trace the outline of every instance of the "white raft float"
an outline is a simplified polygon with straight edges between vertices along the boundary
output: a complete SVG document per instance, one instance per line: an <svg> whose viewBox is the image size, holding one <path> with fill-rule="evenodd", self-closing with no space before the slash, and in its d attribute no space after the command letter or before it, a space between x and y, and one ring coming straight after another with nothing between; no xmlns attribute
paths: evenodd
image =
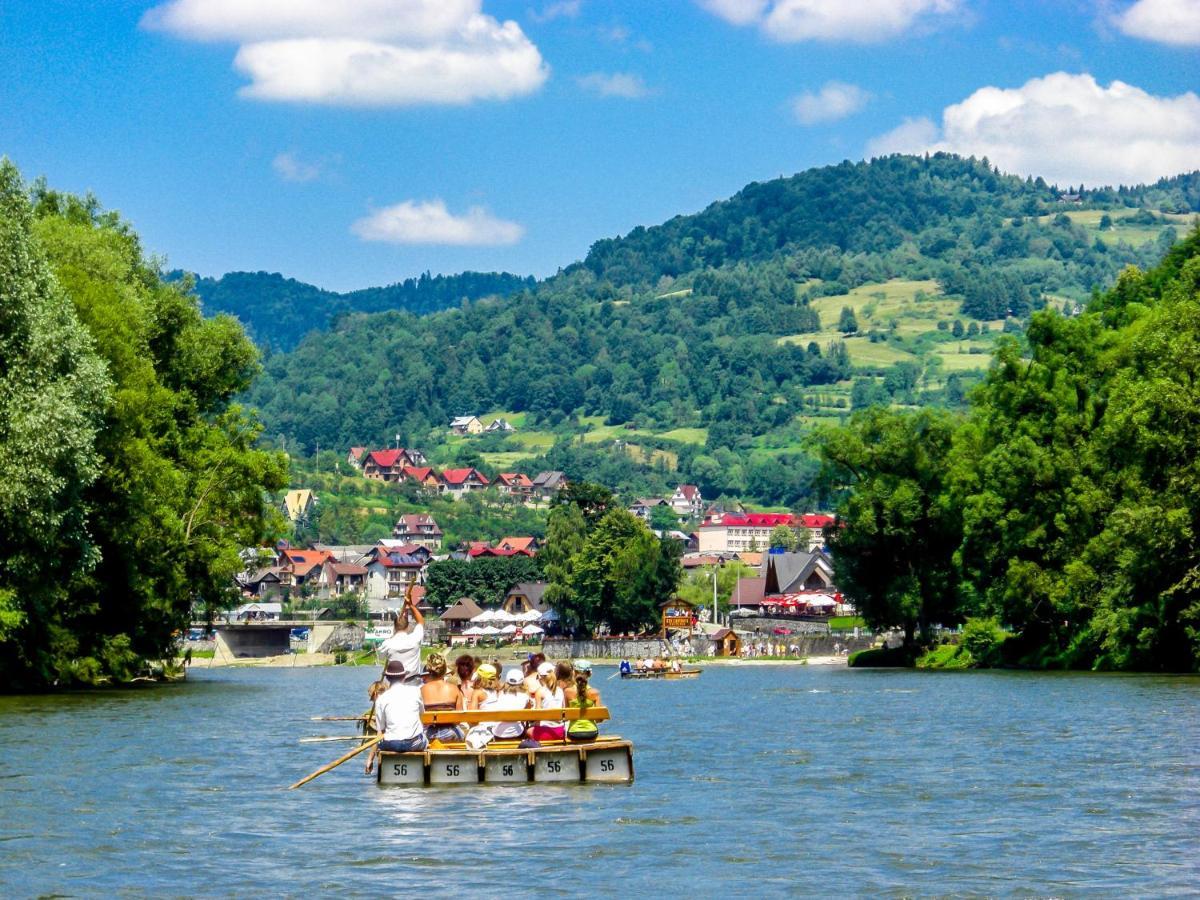
<svg viewBox="0 0 1200 900"><path fill-rule="evenodd" d="M521 749L516 741L494 741L481 751L473 750L460 743L432 747L424 751L400 753L380 751L377 780L380 785L424 786L431 785L559 783L628 783L633 781L632 743L617 737L601 737L589 742L543 742L539 748ZM558 721L563 723L582 718L598 722L610 718L605 707L590 707L585 711L575 708L507 711L440 711L423 713L422 719L425 725L506 721Z"/></svg>

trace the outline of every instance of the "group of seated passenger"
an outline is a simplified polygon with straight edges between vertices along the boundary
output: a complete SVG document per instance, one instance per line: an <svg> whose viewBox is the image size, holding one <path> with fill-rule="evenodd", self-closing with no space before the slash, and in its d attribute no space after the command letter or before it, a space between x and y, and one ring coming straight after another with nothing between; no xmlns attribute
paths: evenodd
<svg viewBox="0 0 1200 900"><path fill-rule="evenodd" d="M660 657L655 658L636 659L632 665L628 660L623 660L620 666L620 670L624 675L635 671L642 673L664 672L669 671L680 672L682 667L679 658L673 658L669 661Z"/></svg>
<svg viewBox="0 0 1200 900"><path fill-rule="evenodd" d="M493 740L522 741L522 746L536 746L546 742L595 739L597 731L595 724L583 718L566 725L555 718L528 723L517 721L423 725L420 718L423 711L510 711L599 706L600 693L589 684L592 666L588 660L552 663L541 654L532 654L519 666L505 670L498 659L483 660L464 653L454 661L454 674L447 678L448 666L445 656L434 652L412 672L397 658L388 659L382 682L373 683L369 693L374 703L374 726L383 737L379 749L400 752L423 750L432 744L447 744L465 741L471 749L481 749ZM374 753L366 771L372 771Z"/></svg>

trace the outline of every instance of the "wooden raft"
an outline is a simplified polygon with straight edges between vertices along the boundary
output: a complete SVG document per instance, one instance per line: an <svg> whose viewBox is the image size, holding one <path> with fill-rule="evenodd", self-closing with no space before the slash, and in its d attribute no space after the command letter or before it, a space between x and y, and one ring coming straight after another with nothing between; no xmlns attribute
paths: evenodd
<svg viewBox="0 0 1200 900"><path fill-rule="evenodd" d="M493 741L482 751L471 750L462 742L442 744L435 742L428 750L403 753L380 751L377 780L379 784L416 786L429 785L559 783L627 783L633 781L632 743L615 736L603 736L586 744L563 741L543 742L539 748L520 749L518 741ZM597 722L610 719L608 708L597 706L582 710L576 707L501 711L434 711L421 714L425 725L471 724L504 721L534 722L547 721L568 722L584 718Z"/></svg>

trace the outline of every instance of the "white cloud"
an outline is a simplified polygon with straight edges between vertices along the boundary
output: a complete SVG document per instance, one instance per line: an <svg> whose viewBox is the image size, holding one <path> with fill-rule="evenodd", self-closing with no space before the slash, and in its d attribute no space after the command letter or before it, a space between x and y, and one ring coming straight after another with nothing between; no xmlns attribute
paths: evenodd
<svg viewBox="0 0 1200 900"><path fill-rule="evenodd" d="M851 115L862 109L871 99L870 93L855 85L830 80L817 92L805 92L794 97L790 102L792 111L797 121L806 125L835 121Z"/></svg>
<svg viewBox="0 0 1200 900"><path fill-rule="evenodd" d="M480 0L174 0L150 10L142 20L145 27L168 31L186 39L242 41L233 65L251 80L240 93L254 99L366 106L468 103L477 100L503 100L537 91L550 75L538 49L513 21L502 22L482 13Z"/></svg>
<svg viewBox="0 0 1200 900"><path fill-rule="evenodd" d="M586 90L596 93L604 97L619 97L629 99L639 99L649 95L650 91L640 76L628 73L609 73L594 72L576 79L580 86Z"/></svg>
<svg viewBox="0 0 1200 900"><path fill-rule="evenodd" d="M1200 46L1200 0L1138 0L1133 5L1114 17L1114 22L1121 31L1130 36L1181 46Z"/></svg>
<svg viewBox="0 0 1200 900"><path fill-rule="evenodd" d="M1055 183L1099 185L1146 182L1196 169L1200 161L1200 96L1191 91L1174 97L1159 97L1117 80L1104 88L1090 75L1059 72L1031 80L1015 90L987 86L944 110L940 127L928 119L913 119L868 143L867 156L899 152L947 151L965 155L985 156L1004 171L1041 176Z"/></svg>
<svg viewBox="0 0 1200 900"><path fill-rule="evenodd" d="M547 4L539 11L530 11L530 18L539 23L547 23L559 18L577 18L580 14L582 7L582 0L557 0L557 2L551 2Z"/></svg>
<svg viewBox="0 0 1200 900"><path fill-rule="evenodd" d="M757 25L772 39L783 42L818 41L846 41L864 43L876 43L900 37L930 17L955 13L960 7L960 0L696 0L702 7L736 25Z"/></svg>
<svg viewBox="0 0 1200 900"><path fill-rule="evenodd" d="M458 216L450 213L441 198L428 201L407 201L381 209L353 223L351 230L364 241L404 244L429 244L471 246L489 246L510 245L519 241L525 232L520 224L495 217L480 207L470 207L464 215Z"/></svg>
<svg viewBox="0 0 1200 900"><path fill-rule="evenodd" d="M312 181L319 177L321 173L321 165L304 161L292 152L288 151L279 153L272 161L272 168L281 179L285 181L302 183Z"/></svg>
<svg viewBox="0 0 1200 900"><path fill-rule="evenodd" d="M315 37L377 39L434 40L452 36L462 24L481 12L481 0L172 0L149 10L142 19L143 27L166 31L191 40L222 40L245 42L273 39Z"/></svg>

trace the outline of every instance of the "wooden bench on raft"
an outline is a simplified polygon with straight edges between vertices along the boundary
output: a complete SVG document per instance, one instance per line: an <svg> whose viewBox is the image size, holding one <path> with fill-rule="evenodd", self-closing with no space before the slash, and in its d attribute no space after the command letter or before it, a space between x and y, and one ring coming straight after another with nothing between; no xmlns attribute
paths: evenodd
<svg viewBox="0 0 1200 900"><path fill-rule="evenodd" d="M470 725L488 722L529 722L552 721L564 723L581 719L585 719L595 722L610 720L609 710L602 706L590 706L586 710L576 707L514 710L476 710L470 711L448 710L427 711L422 713L421 720L424 725L446 725L465 724Z"/></svg>

